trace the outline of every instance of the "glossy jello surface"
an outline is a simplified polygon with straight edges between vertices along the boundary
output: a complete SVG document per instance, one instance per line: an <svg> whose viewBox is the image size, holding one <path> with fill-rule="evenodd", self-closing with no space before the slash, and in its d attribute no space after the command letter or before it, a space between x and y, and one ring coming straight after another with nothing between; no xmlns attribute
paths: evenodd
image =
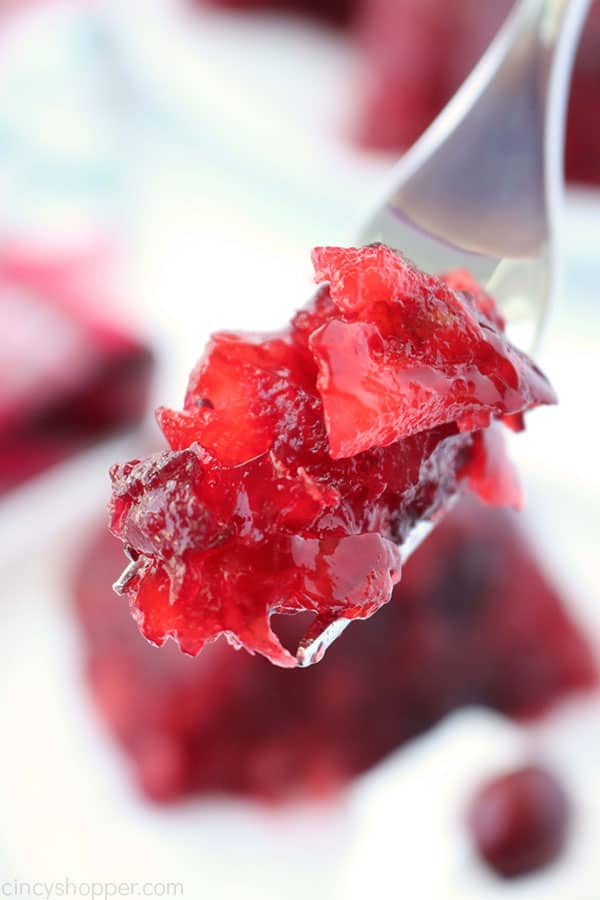
<svg viewBox="0 0 600 900"><path fill-rule="evenodd" d="M156 645L174 637L185 652L194 655L221 633L235 646L259 653L289 668L297 662L271 629L270 616L308 611L316 616L308 633L317 635L337 618L365 619L387 602L400 575L403 545L417 524L438 518L462 486L475 490L488 502L518 506L518 488L502 452L497 424L507 417L511 428L530 407L555 401L551 386L532 362L507 342L494 303L461 272L446 280L422 273L383 244L361 248L317 248L312 256L319 288L314 298L281 333L269 335L222 333L213 337L190 379L183 410L159 409L157 419L172 450L112 467L111 529L123 542L136 566L125 586L142 633Z"/></svg>
<svg viewBox="0 0 600 900"><path fill-rule="evenodd" d="M94 701L109 730L125 748L141 791L156 800L170 800L197 792L238 793L273 802L331 792L458 707L482 704L521 721L542 714L556 702L596 683L596 661L564 604L535 559L515 513L494 509L462 499L407 562L392 598L370 621L352 624L319 664L305 670L288 671L233 649L221 638L191 660L171 644L158 650L148 645L132 626L126 604L109 589L122 564L122 546L102 528L79 562L75 588L77 613L82 629L86 670ZM293 637L294 619L283 619L286 640Z"/></svg>

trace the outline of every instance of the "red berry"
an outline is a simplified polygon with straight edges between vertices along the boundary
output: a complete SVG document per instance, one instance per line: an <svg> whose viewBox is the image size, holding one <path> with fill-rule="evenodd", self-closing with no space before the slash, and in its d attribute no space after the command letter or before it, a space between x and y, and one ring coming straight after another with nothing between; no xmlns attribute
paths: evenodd
<svg viewBox="0 0 600 900"><path fill-rule="evenodd" d="M571 813L569 801L561 785L552 774L536 766L530 766L493 779L482 786L472 801L468 817L469 827L478 852L488 865L501 877L510 878L530 873L551 863L559 856L566 844Z"/></svg>

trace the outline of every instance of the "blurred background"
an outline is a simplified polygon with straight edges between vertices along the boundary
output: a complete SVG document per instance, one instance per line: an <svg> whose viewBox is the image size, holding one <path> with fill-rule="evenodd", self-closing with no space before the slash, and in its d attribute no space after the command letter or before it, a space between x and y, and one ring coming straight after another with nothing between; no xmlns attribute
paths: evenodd
<svg viewBox="0 0 600 900"><path fill-rule="evenodd" d="M349 242L391 165L443 106L475 63L511 6L507 0L32 0L0 0L0 577L3 650L0 660L0 887L5 896L43 896L36 883L76 896L131 896L298 898L527 898L597 900L600 896L600 704L596 687L600 643L597 412L600 348L600 2L593 2L575 67L566 146L568 193L561 235L564 272L538 359L559 392L560 407L539 410L509 448L521 472L527 506L518 518L464 503L413 559L390 605L372 621L349 629L319 666L307 672L280 671L219 641L195 661L146 645L110 586L123 566L122 551L105 529L109 465L163 446L151 412L157 402L180 407L188 373L214 329L276 329L311 295L310 247Z"/></svg>

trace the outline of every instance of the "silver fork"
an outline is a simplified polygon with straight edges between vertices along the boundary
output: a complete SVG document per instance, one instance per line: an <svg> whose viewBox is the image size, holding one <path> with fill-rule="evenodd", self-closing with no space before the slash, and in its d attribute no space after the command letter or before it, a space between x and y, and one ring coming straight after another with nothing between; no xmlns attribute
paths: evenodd
<svg viewBox="0 0 600 900"><path fill-rule="evenodd" d="M520 0L475 69L431 126L393 169L381 199L359 232L359 244L381 241L400 250L421 268L433 273L455 268L467 268L497 299L507 320L511 338L522 347L533 349L539 337L556 281L557 267L556 243L563 188L562 166L566 109L571 69L580 33L591 0ZM341 618L316 635L309 630L297 649L298 664L305 667L321 659L328 646L343 632L349 621ZM419 527L401 549L405 560L431 530L427 522Z"/></svg>

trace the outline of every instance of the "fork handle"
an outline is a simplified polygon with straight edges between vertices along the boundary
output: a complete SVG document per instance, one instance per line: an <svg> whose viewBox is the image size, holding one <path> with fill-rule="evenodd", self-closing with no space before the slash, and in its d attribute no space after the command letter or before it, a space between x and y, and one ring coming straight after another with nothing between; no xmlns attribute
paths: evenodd
<svg viewBox="0 0 600 900"><path fill-rule="evenodd" d="M536 30L538 44L546 60L546 134L565 134L567 105L572 68L582 28L592 0L521 0L519 14L530 17L531 28ZM564 140L546 140L545 144L548 202L553 203L560 199L563 182L562 172L563 168Z"/></svg>
<svg viewBox="0 0 600 900"><path fill-rule="evenodd" d="M417 143L405 154L391 174L384 201L362 232L363 243L376 239L371 235L379 229L380 209L388 209L403 216L425 231L476 253L518 258L533 256L552 243L554 235L549 232L562 199L565 118L570 75L579 35L591 0L520 0L469 77Z"/></svg>

